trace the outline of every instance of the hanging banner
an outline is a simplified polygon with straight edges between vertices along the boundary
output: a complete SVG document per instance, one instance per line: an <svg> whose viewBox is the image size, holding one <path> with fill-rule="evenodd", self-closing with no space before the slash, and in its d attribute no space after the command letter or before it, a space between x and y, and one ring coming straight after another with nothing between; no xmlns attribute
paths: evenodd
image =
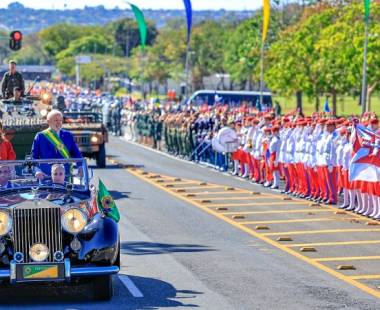
<svg viewBox="0 0 380 310"><path fill-rule="evenodd" d="M185 7L186 11L187 21L187 43L189 43L191 34L192 26L192 5L190 0L183 0L184 2Z"/></svg>
<svg viewBox="0 0 380 310"><path fill-rule="evenodd" d="M145 45L146 47L147 31L147 25L142 11L136 6L130 3L131 8L136 18L138 25L140 36L141 43L141 47L144 51Z"/></svg>
<svg viewBox="0 0 380 310"><path fill-rule="evenodd" d="M270 0L263 0L263 21L262 38L262 42L264 43L266 39L269 26L270 16Z"/></svg>
<svg viewBox="0 0 380 310"><path fill-rule="evenodd" d="M365 22L368 23L370 14L370 0L364 0L365 16Z"/></svg>

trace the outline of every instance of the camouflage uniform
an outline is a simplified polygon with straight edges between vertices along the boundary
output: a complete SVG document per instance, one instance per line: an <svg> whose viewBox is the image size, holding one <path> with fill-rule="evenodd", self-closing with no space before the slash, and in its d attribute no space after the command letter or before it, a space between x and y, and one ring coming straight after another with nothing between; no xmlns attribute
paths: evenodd
<svg viewBox="0 0 380 310"><path fill-rule="evenodd" d="M21 73L17 72L17 71L13 74L12 75L9 71L4 74L4 76L2 82L2 94L3 98L7 98L5 99L12 98L14 95L14 88L18 86L21 90L21 94L24 95L25 90L25 86L23 77L22 77Z"/></svg>

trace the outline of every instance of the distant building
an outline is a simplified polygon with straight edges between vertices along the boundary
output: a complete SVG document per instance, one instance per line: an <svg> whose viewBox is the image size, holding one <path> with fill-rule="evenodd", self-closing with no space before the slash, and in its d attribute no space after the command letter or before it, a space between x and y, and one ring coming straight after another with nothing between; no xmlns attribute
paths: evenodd
<svg viewBox="0 0 380 310"><path fill-rule="evenodd" d="M56 70L54 66L36 65L18 65L16 70L23 74L24 80L32 80L37 79L38 75L40 80L51 80L52 76L52 75ZM0 67L0 79L4 74L4 73L8 71L8 65L3 65L1 66Z"/></svg>

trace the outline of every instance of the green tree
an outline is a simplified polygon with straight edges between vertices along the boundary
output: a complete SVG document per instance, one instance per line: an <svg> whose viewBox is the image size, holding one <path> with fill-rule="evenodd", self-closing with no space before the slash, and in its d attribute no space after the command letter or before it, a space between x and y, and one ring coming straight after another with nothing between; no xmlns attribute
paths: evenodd
<svg viewBox="0 0 380 310"><path fill-rule="evenodd" d="M12 58L16 60L19 64L28 65L51 65L55 60L51 57L43 50L41 42L39 38L38 33L33 33L24 37L23 41L23 45L21 49L12 55Z"/></svg>
<svg viewBox="0 0 380 310"><path fill-rule="evenodd" d="M326 86L325 93L331 93L334 100L334 95L341 94L346 94L352 92L360 93L361 87L364 40L363 5L349 5L340 10L340 15L336 22L328 26L321 31L321 38L316 46L318 51L321 56L315 66L325 73ZM369 42L368 47L368 65L367 76L369 92L369 97L378 86L380 79L380 12L380 7L378 3L373 3L371 9L372 13L371 18Z"/></svg>
<svg viewBox="0 0 380 310"><path fill-rule="evenodd" d="M287 29L282 33L277 41L270 48L268 54L269 63L265 75L265 80L271 89L280 93L288 95L294 93L297 95L297 108L302 109L302 95L304 92L307 96L316 98L316 110L319 106L319 96L326 87L325 75L320 66L316 65L320 57L319 51L316 46L321 37L321 30L334 22L338 15L338 9L327 7L322 5L305 12L305 16L298 24Z"/></svg>
<svg viewBox="0 0 380 310"><path fill-rule="evenodd" d="M262 17L260 13L254 17L243 22L230 34L225 49L225 54L224 58L226 71L230 73L232 80L244 87L247 81L251 89L254 83L258 83L260 79L260 73L261 45L262 23ZM270 25L267 36L267 45L272 44L277 38L280 28L279 16L276 12L272 12L271 16Z"/></svg>
<svg viewBox="0 0 380 310"><path fill-rule="evenodd" d="M69 47L71 41L75 40L79 38L87 36L98 33L103 33L104 29L100 27L90 26L83 26L67 24L59 24L46 28L39 32L39 37L42 43L43 48L49 56L55 57L59 53Z"/></svg>
<svg viewBox="0 0 380 310"><path fill-rule="evenodd" d="M140 45L140 36L137 23L135 19L128 18L124 18L111 23L106 26L107 31L111 33L120 51L122 51L122 55L131 56L133 49ZM157 35L157 30L155 26L152 21L147 21L148 27L147 40L146 45L152 45Z"/></svg>
<svg viewBox="0 0 380 310"><path fill-rule="evenodd" d="M192 72L192 81L195 89L199 89L204 88L203 83L203 77L218 73L222 73L226 72L223 59L225 50L225 46L227 41L231 35L232 29L232 25L226 22L206 21L195 26L193 30L191 42L192 57L190 63L190 68Z"/></svg>

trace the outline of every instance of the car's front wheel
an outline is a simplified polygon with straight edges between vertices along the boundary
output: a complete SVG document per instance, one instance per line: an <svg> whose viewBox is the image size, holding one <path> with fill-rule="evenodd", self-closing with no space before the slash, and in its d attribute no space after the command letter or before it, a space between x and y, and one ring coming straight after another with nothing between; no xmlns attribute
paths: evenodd
<svg viewBox="0 0 380 310"><path fill-rule="evenodd" d="M96 300L103 301L108 301L112 299L113 295L113 287L112 278L111 274L106 276L96 277L94 280L94 296Z"/></svg>

